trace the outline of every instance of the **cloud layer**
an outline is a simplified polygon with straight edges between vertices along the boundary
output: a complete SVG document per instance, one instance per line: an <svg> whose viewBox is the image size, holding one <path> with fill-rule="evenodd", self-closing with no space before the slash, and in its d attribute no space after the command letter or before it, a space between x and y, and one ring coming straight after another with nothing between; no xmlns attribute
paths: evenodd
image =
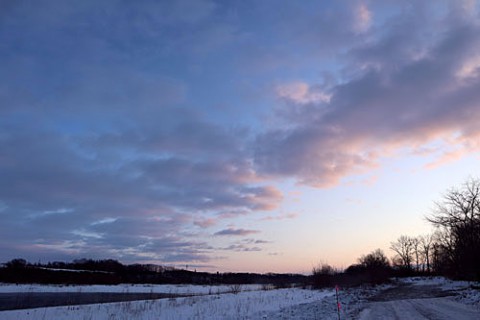
<svg viewBox="0 0 480 320"><path fill-rule="evenodd" d="M0 11L0 209L0 260L22 255L30 259L67 259L81 257L116 258L125 261L209 265L231 253L266 251L272 241L248 238L263 232L251 222L266 223L296 218L275 213L284 198L279 184L287 178L317 188L337 186L343 178L377 168L383 158L407 153L436 156L429 168L479 151L480 28L477 2L448 1L435 3L392 1L387 3L338 1L309 3L243 1L239 3L186 0L170 2L85 1L76 5L54 0L25 4L8 1ZM251 217L268 210L268 218Z"/></svg>
<svg viewBox="0 0 480 320"><path fill-rule="evenodd" d="M405 150L412 152L433 145L430 153L440 153L439 162L479 150L477 120L480 115L478 88L480 64L476 58L480 43L478 17L477 13L464 12L451 3L451 11L446 15L425 17L426 13L414 6L409 11L389 20L387 33L372 32L369 41L350 49L345 67L349 74L347 78L325 88L319 84L295 83L277 92L285 109L293 109L295 114L282 110L278 113L283 119L282 125L257 136L256 163L260 171L270 175L295 176L303 183L320 187L337 185L343 177L375 168L381 159ZM315 91L323 94L315 99Z"/></svg>

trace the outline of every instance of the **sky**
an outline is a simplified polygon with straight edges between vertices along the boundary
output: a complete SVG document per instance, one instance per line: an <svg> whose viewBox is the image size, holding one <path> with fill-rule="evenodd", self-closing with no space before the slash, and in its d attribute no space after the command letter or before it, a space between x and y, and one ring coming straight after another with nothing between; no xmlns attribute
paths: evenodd
<svg viewBox="0 0 480 320"><path fill-rule="evenodd" d="M0 9L0 262L21 257L33 262L66 261L82 258L119 260L123 263L153 263L203 271L308 272L321 262L344 268L378 247L393 257L389 244L403 234L414 236L430 233L433 227L425 220L446 190L478 175L480 155L480 5L478 1L367 1L281 1L277 0L215 1L211 0L125 1L3 0Z"/></svg>

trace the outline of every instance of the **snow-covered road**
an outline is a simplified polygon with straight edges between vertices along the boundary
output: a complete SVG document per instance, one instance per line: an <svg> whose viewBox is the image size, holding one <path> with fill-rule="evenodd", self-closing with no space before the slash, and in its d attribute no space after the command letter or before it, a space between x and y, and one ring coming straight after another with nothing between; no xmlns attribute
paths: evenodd
<svg viewBox="0 0 480 320"><path fill-rule="evenodd" d="M476 320L480 319L480 310L472 306L461 303L454 300L455 292L444 288L433 283L421 283L402 283L383 291L369 299L371 301L366 303L363 310L360 314L359 319L364 320L387 319L399 320L404 319L424 319L447 320L451 319L466 320Z"/></svg>
<svg viewBox="0 0 480 320"><path fill-rule="evenodd" d="M454 301L448 297L440 298L412 299L381 302L372 302L360 313L360 320L393 319L391 320L413 319L424 320L422 319L449 320L453 319L464 320L476 320L480 319L480 315L479 311L471 307Z"/></svg>

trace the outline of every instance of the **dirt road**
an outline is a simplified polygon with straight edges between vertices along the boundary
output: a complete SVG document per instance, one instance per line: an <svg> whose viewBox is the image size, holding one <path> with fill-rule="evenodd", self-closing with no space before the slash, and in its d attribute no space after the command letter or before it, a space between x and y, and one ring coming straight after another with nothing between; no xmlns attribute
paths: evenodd
<svg viewBox="0 0 480 320"><path fill-rule="evenodd" d="M480 319L480 310L474 308L454 301L448 292L440 290L437 286L404 285L406 284L384 291L371 299L359 316L360 320L390 319L394 320L411 319L417 319L421 320L425 319L446 320L454 319L463 320L476 320Z"/></svg>

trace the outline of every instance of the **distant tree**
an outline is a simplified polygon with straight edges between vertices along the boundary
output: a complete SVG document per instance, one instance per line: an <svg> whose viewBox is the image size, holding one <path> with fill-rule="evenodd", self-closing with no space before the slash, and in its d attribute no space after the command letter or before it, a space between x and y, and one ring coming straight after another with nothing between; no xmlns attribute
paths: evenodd
<svg viewBox="0 0 480 320"><path fill-rule="evenodd" d="M329 275L333 275L336 273L334 268L330 265L326 263L322 263L318 266L313 268L313 273L316 274Z"/></svg>
<svg viewBox="0 0 480 320"><path fill-rule="evenodd" d="M370 253L359 258L359 263L365 267L365 268L369 269L388 268L390 265L388 259L384 253L381 249L376 249Z"/></svg>
<svg viewBox="0 0 480 320"><path fill-rule="evenodd" d="M368 277L368 281L375 284L382 283L387 281L389 277L391 272L391 268L388 259L384 253L381 249L376 249L370 253L359 258L359 263L363 268Z"/></svg>
<svg viewBox="0 0 480 320"><path fill-rule="evenodd" d="M335 269L333 267L326 263L322 263L318 265L319 266L313 268L312 272L313 286L316 288L322 288L334 285L334 276L336 273Z"/></svg>
<svg viewBox="0 0 480 320"><path fill-rule="evenodd" d="M365 272L366 270L365 266L359 263L357 264L353 264L346 268L345 273L350 274L360 274Z"/></svg>
<svg viewBox="0 0 480 320"><path fill-rule="evenodd" d="M444 230L444 232L439 240L438 251L443 254L441 261L448 264L448 268L453 272L453 276L469 279L480 279L480 180L471 178L459 188L452 188L444 195L442 201L436 203L436 207L433 214L427 218L435 226Z"/></svg>
<svg viewBox="0 0 480 320"><path fill-rule="evenodd" d="M427 234L425 235L419 236L420 247L421 251L422 263L422 271L431 272L431 257L433 249L434 238L433 234Z"/></svg>
<svg viewBox="0 0 480 320"><path fill-rule="evenodd" d="M421 249L420 238L418 237L411 237L412 248L413 258L415 258L415 270L418 272L420 269L420 265Z"/></svg>
<svg viewBox="0 0 480 320"><path fill-rule="evenodd" d="M27 266L27 262L25 259L17 258L15 259L13 259L5 264L7 268L14 269L22 269L26 267Z"/></svg>
<svg viewBox="0 0 480 320"><path fill-rule="evenodd" d="M395 253L396 251L397 257L393 259L396 263L400 263L400 267L408 271L412 270L412 256L414 252L414 242L412 238L408 236L402 235L395 242L391 242L390 250L391 248Z"/></svg>

